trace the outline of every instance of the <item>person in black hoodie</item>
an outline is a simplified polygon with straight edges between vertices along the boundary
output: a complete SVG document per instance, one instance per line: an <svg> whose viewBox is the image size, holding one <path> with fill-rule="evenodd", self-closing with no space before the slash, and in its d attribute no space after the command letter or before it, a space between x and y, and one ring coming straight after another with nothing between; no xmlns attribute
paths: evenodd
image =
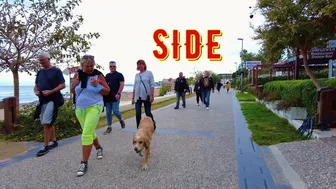
<svg viewBox="0 0 336 189"><path fill-rule="evenodd" d="M214 83L213 79L210 75L210 73L209 71L205 71L205 75L201 80L201 85L203 86L202 97L203 98L203 102L205 105L207 110L209 110L210 100L210 92L211 90L213 94L214 92Z"/></svg>
<svg viewBox="0 0 336 189"><path fill-rule="evenodd" d="M217 85L217 89L219 93L220 91L220 90L223 85L220 80L219 82L218 80Z"/></svg>
<svg viewBox="0 0 336 189"><path fill-rule="evenodd" d="M199 105L199 101L200 99L202 103L203 102L202 95L202 90L201 79L200 81L201 77L199 76L197 76L194 88L194 92L196 93L196 100L198 107Z"/></svg>
<svg viewBox="0 0 336 189"><path fill-rule="evenodd" d="M176 105L174 109L179 109L180 96L181 98L182 96L182 105L185 109L186 105L185 98L185 95L189 87L187 81L183 75L183 74L184 73L180 72L178 77L175 82L176 101Z"/></svg>

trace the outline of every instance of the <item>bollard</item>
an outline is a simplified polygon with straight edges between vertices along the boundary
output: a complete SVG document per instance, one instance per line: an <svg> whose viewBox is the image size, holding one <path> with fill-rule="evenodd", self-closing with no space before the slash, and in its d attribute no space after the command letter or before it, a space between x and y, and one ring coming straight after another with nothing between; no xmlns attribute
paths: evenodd
<svg viewBox="0 0 336 189"><path fill-rule="evenodd" d="M16 109L16 98L14 97L8 97L3 99L4 111L4 122L3 127L1 132L5 134L10 134L14 132L14 127L13 127L16 122L17 118Z"/></svg>

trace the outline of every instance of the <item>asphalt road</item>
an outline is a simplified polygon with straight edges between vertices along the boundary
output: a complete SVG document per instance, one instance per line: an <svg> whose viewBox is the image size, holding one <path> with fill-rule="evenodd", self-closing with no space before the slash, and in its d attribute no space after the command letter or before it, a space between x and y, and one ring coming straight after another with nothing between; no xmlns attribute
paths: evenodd
<svg viewBox="0 0 336 189"><path fill-rule="evenodd" d="M235 135L233 110L232 105L232 94L220 93L211 94L211 100L210 111L200 106L196 106L195 97L187 100L187 107L174 110L172 105L153 111L157 126L152 142L152 153L149 159L149 168L146 172L141 170L142 159L133 151L132 138L136 129L135 118L126 120L126 128L122 131L118 122L110 135L102 135L104 129L97 130L98 137L104 149L104 158L100 160L95 159L95 149L93 149L89 163L89 171L82 177L77 177L76 173L81 159L81 141L77 139L70 142L60 141L58 147L42 157L30 157L19 162L10 164L0 170L0 178L1 188L77 188L153 188L157 189L164 188L214 188L229 189L238 188L237 179L237 169Z"/></svg>

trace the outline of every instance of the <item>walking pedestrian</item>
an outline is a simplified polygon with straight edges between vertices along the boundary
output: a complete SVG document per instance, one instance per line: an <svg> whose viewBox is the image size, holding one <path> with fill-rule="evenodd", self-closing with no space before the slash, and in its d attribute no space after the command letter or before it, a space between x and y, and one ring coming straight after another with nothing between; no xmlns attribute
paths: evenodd
<svg viewBox="0 0 336 189"><path fill-rule="evenodd" d="M120 112L119 108L121 95L124 87L124 78L123 74L117 71L116 61L110 61L109 63L110 73L106 74L105 78L110 89L110 93L108 95L104 96L104 101L106 108L107 129L106 130L103 134L109 134L112 130L112 112L118 118L121 125L121 128L124 129L125 127L125 123Z"/></svg>
<svg viewBox="0 0 336 189"><path fill-rule="evenodd" d="M199 106L199 101L200 99L203 104L202 94L202 90L204 90L200 87L202 87L200 79L202 78L199 76L198 75L195 82L194 91L196 94L196 98L197 106Z"/></svg>
<svg viewBox="0 0 336 189"><path fill-rule="evenodd" d="M75 104L76 106L75 113L78 120L82 128L82 134L81 138L82 142L82 160L79 167L77 172L77 176L83 176L87 172L88 168L88 162L91 152L93 144L97 150L96 159L103 159L103 149L99 142L95 131L103 109L104 103L103 99L103 95L108 95L110 91L109 87L102 73L94 68L95 64L94 56L90 55L86 55L82 57L81 66L82 70L78 70L74 77L74 80L71 86L71 91L76 94L76 100Z"/></svg>
<svg viewBox="0 0 336 189"><path fill-rule="evenodd" d="M175 81L175 85L176 99L176 107L175 105L174 109L179 109L180 98L182 97L182 104L183 108L186 108L186 104L185 97L187 91L189 90L189 86L185 77L184 78L182 71L181 73L180 71L179 76Z"/></svg>
<svg viewBox="0 0 336 189"><path fill-rule="evenodd" d="M156 128L156 124L151 111L151 106L154 100L154 92L155 88L154 77L151 71L147 70L147 66L145 62L145 61L141 59L137 61L137 69L140 73L137 73L135 77L133 93L132 100L132 104L135 104L136 116L136 120L137 128L139 127L142 111L141 113L142 105L143 103L145 111L146 116L148 116L152 118L154 125L155 130Z"/></svg>
<svg viewBox="0 0 336 189"><path fill-rule="evenodd" d="M37 152L36 156L42 156L49 152L49 150L58 146L58 143L56 139L55 130L53 124L57 117L58 108L64 104L64 100L63 96L60 91L65 88L65 81L61 70L56 67L51 65L50 61L51 57L48 52L43 52L38 55L39 62L43 68L37 73L35 81L34 93L39 99L39 105L37 106L34 118L35 119L39 118L42 125L44 129L44 146ZM50 140L53 142L49 145Z"/></svg>
<svg viewBox="0 0 336 189"><path fill-rule="evenodd" d="M203 102L205 105L207 110L209 110L210 100L210 98L211 90L213 94L214 92L214 82L212 77L211 76L209 71L205 71L205 76L203 77L201 81L203 88L202 96L203 98Z"/></svg>
<svg viewBox="0 0 336 189"><path fill-rule="evenodd" d="M225 88L226 86L227 94L229 92L230 88L230 84L231 83L227 82Z"/></svg>
<svg viewBox="0 0 336 189"><path fill-rule="evenodd" d="M219 82L218 80L217 84L216 89L217 87L218 92L220 92L220 90L223 85L220 80Z"/></svg>

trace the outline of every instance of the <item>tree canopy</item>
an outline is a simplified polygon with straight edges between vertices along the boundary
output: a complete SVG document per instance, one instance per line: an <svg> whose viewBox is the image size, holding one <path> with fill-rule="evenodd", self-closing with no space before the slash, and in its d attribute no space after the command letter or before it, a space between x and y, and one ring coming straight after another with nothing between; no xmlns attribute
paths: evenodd
<svg viewBox="0 0 336 189"><path fill-rule="evenodd" d="M335 36L336 16L336 1L330 0L258 0L257 7L265 18L265 23L255 29L256 35L255 39L261 40L265 42L265 52L279 52L287 49L292 49L299 48L304 58L305 69L317 88L321 88L308 66L307 59L307 55L312 47L326 47L327 41L331 39Z"/></svg>
<svg viewBox="0 0 336 189"><path fill-rule="evenodd" d="M73 11L79 4L82 0L69 0L65 2L58 0L28 0L30 1L18 0L11 1L5 0L0 0L0 72L5 71L12 71L14 80L14 94L17 100L18 105L19 89L19 72L26 72L30 74L36 71L39 67L37 60L38 54L42 51L47 51L51 54L52 58L57 63L68 63L79 59L79 54L87 52L91 46L90 39L99 37L99 33L94 33L80 34L78 31L84 20L81 15L73 15Z"/></svg>

